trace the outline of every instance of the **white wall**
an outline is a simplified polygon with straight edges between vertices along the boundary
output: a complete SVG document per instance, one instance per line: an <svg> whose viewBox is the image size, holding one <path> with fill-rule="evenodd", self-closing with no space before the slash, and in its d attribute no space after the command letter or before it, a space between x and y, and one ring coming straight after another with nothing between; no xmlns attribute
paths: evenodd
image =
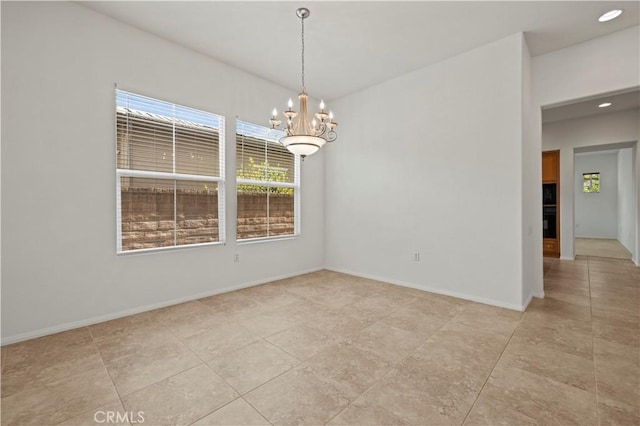
<svg viewBox="0 0 640 426"><path fill-rule="evenodd" d="M522 308L522 129L522 34L517 34L351 95L334 102L334 108L341 111L340 143L325 152L325 196L329 201L325 207L325 265L329 268L517 309ZM420 262L413 261L415 251L420 251Z"/></svg>
<svg viewBox="0 0 640 426"><path fill-rule="evenodd" d="M617 156L618 188L617 206L618 214L617 238L632 254L635 250L634 244L637 221L637 206L635 197L637 193L634 175L634 165L635 151L636 147L630 148L620 149Z"/></svg>
<svg viewBox="0 0 640 426"><path fill-rule="evenodd" d="M275 101L286 101L293 93L238 70L118 22L73 3L2 3L2 255L2 339L5 343L161 305L318 268L323 266L323 153L317 154L304 161L302 175L302 238L283 241L240 245L235 244L234 149L234 118L265 124ZM229 242L223 245L140 255L116 256L114 94L114 82L123 89L222 114L227 118L227 234ZM234 253L240 253L240 263L233 263Z"/></svg>
<svg viewBox="0 0 640 426"><path fill-rule="evenodd" d="M640 83L640 26L631 28L539 56L533 58L534 95L536 104L540 106L548 106L615 91L637 87Z"/></svg>
<svg viewBox="0 0 640 426"><path fill-rule="evenodd" d="M578 148L637 141L639 136L639 130L638 126L639 110L628 110L620 112L611 113L571 120L567 120L551 123L547 123L542 126L542 147L543 151L560 149L560 199L561 257L567 259L574 259L574 149Z"/></svg>
<svg viewBox="0 0 640 426"><path fill-rule="evenodd" d="M522 305L527 306L532 296L543 297L542 231L542 217L540 213L542 209L541 178L541 146L540 142L541 116L541 110L535 107L533 99L532 82L531 58L527 44L523 37L522 59L522 158L522 239L523 243L522 260L522 281L523 285L522 300Z"/></svg>
<svg viewBox="0 0 640 426"><path fill-rule="evenodd" d="M635 183L635 190L636 206L634 218L636 231L635 232L635 250L632 250L632 258L635 263L635 265L640 267L640 110L639 112L639 118L636 123L637 129L638 139L634 148L633 151L635 159L634 167Z"/></svg>
<svg viewBox="0 0 640 426"><path fill-rule="evenodd" d="M613 151L580 153L575 153L574 174L575 227L575 237L617 239L618 227L618 150ZM583 193L583 173L600 172L600 193Z"/></svg>

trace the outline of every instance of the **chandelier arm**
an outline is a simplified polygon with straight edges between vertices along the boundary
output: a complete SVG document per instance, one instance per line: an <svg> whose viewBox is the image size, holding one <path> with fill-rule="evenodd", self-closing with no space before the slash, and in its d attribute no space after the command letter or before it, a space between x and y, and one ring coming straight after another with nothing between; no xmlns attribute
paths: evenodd
<svg viewBox="0 0 640 426"><path fill-rule="evenodd" d="M327 130L327 126L323 123L320 123L318 126L316 136L323 137L324 137L325 134Z"/></svg>

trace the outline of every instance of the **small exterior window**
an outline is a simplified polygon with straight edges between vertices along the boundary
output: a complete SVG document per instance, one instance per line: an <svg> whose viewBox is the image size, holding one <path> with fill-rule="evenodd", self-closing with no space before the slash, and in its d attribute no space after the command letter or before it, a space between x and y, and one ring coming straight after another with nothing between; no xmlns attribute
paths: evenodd
<svg viewBox="0 0 640 426"><path fill-rule="evenodd" d="M600 187L600 172L595 172L593 173L583 173L583 193L599 193Z"/></svg>
<svg viewBox="0 0 640 426"><path fill-rule="evenodd" d="M117 249L118 253L224 242L224 118L218 115L122 91L116 89L116 153Z"/></svg>
<svg viewBox="0 0 640 426"><path fill-rule="evenodd" d="M237 120L236 125L237 229L237 241L248 240L278 238L299 235L300 212L299 203L300 181L299 171L300 167L300 158L290 152L277 141L284 133L262 126Z"/></svg>

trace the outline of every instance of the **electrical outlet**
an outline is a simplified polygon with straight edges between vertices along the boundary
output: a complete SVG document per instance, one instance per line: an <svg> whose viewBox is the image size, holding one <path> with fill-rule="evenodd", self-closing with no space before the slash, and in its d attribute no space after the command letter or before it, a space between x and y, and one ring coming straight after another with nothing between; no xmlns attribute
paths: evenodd
<svg viewBox="0 0 640 426"><path fill-rule="evenodd" d="M419 262L420 260L420 254L419 252L415 252L414 255L414 261Z"/></svg>
<svg viewBox="0 0 640 426"><path fill-rule="evenodd" d="M234 262L238 263L239 261L239 254L234 254Z"/></svg>

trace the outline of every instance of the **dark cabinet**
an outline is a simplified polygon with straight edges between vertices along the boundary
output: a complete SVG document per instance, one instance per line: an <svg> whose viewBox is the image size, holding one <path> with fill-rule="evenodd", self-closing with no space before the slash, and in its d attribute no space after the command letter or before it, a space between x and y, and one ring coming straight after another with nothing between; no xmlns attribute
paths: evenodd
<svg viewBox="0 0 640 426"><path fill-rule="evenodd" d="M550 257L560 257L560 222L559 218L560 210L559 183L560 185L559 172L559 151L542 152L542 194L543 236L543 255Z"/></svg>

